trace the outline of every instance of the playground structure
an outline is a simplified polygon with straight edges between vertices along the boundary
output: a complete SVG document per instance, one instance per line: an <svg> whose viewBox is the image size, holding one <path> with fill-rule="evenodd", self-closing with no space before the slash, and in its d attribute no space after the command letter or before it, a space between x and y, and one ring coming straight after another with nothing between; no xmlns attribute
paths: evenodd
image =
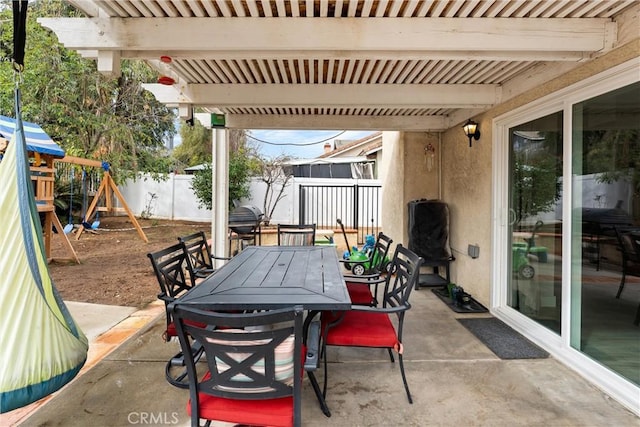
<svg viewBox="0 0 640 427"><path fill-rule="evenodd" d="M60 239L64 248L70 257L62 260L69 261L74 261L79 264L80 262L76 253L69 241L66 235L62 232L63 227L55 211L54 198L54 191L55 171L54 166L55 156L48 154L42 154L36 151L28 151L31 160L30 167L30 172L31 180L33 185L37 211L44 215L43 224L44 244L46 257L49 262L53 259L51 255L51 245L52 239L55 235Z"/></svg>
<svg viewBox="0 0 640 427"><path fill-rule="evenodd" d="M64 155L64 151L48 137L40 127L32 123L24 122L27 130L27 154L29 158L29 168L36 208L42 219L43 241L47 262L56 261L80 263L78 256L70 242L66 233L69 229L69 223L65 228L56 213L55 206L55 162L67 163L84 168L91 168L103 171L99 186L89 206L84 205L82 222L76 230L76 240L78 240L93 218L98 216L100 212L111 214L125 212L128 216L141 238L148 243L148 239L126 202L111 176L107 164L99 161ZM0 116L0 155L6 148L8 141L4 137L13 133L14 120L4 116ZM64 257L52 258L52 242L54 238L59 239L68 256ZM113 206L114 196L119 200L121 207ZM83 190L85 199L87 190L86 186Z"/></svg>
<svg viewBox="0 0 640 427"><path fill-rule="evenodd" d="M101 168L103 172L99 187L96 192L89 207L83 212L83 217L78 229L76 231L76 240L79 240L82 234L86 229L91 228L91 224L97 222L91 220L99 218L100 211L109 214L122 213L126 213L141 239L148 244L148 239L115 183L110 173L108 164L99 161L70 156L65 157L54 161L68 163L84 167ZM113 206L114 196L117 198L122 207ZM88 189L84 188L85 196Z"/></svg>
<svg viewBox="0 0 640 427"><path fill-rule="evenodd" d="M61 260L79 263L78 257L66 236L62 232L63 228L55 212L54 197L54 184L55 178L54 159L65 157L65 153L37 124L23 122L26 142L26 150L29 161L29 172L35 200L36 211L42 218L42 225L46 258L49 263L52 259L51 252L51 244L53 236L58 236L69 257ZM16 124L15 119L0 115L0 157L7 148L8 140L13 135Z"/></svg>

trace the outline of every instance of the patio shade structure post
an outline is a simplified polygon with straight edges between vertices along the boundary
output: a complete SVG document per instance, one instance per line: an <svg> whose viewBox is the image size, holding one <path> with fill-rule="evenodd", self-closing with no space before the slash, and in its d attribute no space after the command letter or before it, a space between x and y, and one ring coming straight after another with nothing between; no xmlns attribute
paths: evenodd
<svg viewBox="0 0 640 427"><path fill-rule="evenodd" d="M226 249L227 239L228 205L228 145L227 130L218 128L212 128L212 188L214 192L212 196L212 241L213 253L223 254L227 253ZM214 268L220 267L223 262L220 260L214 260Z"/></svg>

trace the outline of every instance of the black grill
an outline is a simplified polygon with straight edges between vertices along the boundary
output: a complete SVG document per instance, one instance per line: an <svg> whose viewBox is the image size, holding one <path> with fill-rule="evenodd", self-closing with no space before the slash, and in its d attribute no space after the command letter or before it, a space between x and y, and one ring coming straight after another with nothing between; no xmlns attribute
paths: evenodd
<svg viewBox="0 0 640 427"><path fill-rule="evenodd" d="M240 206L229 213L228 227L234 232L238 234L245 234L254 233L259 226L263 218L263 214L260 209L254 206L246 205L248 206Z"/></svg>

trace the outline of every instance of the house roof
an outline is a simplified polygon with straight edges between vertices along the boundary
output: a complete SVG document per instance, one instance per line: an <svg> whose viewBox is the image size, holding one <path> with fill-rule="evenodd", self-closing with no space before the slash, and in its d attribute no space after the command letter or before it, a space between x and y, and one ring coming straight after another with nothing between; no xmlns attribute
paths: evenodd
<svg viewBox="0 0 640 427"><path fill-rule="evenodd" d="M618 45L637 37L640 3L635 0L455 0L265 0L137 1L72 0L68 1L86 14L85 18L40 18L39 23L53 30L64 45L96 60L101 71L118 75L121 59L144 59L173 85L145 84L161 102L178 107L185 118L194 106L226 115L226 127L250 129L353 129L435 131L447 129L598 57Z"/></svg>
<svg viewBox="0 0 640 427"><path fill-rule="evenodd" d="M292 159L288 160L284 163L288 165L310 165L331 164L354 163L365 163L371 161L365 156L344 156L346 157L324 158L320 157L309 159Z"/></svg>
<svg viewBox="0 0 640 427"><path fill-rule="evenodd" d="M365 155L378 148L382 147L382 132L376 132L357 140L352 141L319 156L319 158L325 158L338 157L343 153L359 147L362 149L358 153L358 155Z"/></svg>

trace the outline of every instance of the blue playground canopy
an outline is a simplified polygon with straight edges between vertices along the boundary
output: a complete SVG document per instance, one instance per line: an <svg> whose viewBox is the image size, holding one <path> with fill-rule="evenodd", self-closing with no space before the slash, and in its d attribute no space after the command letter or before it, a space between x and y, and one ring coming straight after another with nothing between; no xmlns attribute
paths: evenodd
<svg viewBox="0 0 640 427"><path fill-rule="evenodd" d="M42 128L36 124L24 121L23 120L24 136L28 151L38 152L38 153L51 155L55 157L61 158L65 156L64 150L54 142ZM16 121L12 118L0 115L0 136L4 137L5 139L10 140L15 132Z"/></svg>

